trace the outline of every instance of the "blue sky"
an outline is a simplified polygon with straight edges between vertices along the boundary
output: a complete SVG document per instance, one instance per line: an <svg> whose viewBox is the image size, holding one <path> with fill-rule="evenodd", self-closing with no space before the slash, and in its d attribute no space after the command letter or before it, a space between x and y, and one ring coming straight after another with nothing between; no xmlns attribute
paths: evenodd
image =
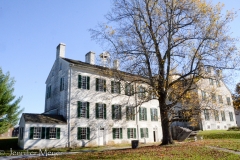
<svg viewBox="0 0 240 160"><path fill-rule="evenodd" d="M5 74L8 70L11 76L16 79L14 94L18 97L23 96L20 106L25 109L24 113L41 113L44 111L45 95L45 81L56 57L56 46L61 42L66 43L66 57L84 61L85 54L89 51L93 51L98 54L104 50L96 42L91 40L90 34L88 30L95 27L100 22L105 22L104 15L110 10L111 0L50 0L36 0L32 1L26 0L0 0L0 66ZM233 9L238 10L240 9L240 1L232 0L213 0L213 3L221 2L225 4L224 11ZM232 37L240 37L240 31L239 27L240 23L240 17L237 17L231 25Z"/></svg>

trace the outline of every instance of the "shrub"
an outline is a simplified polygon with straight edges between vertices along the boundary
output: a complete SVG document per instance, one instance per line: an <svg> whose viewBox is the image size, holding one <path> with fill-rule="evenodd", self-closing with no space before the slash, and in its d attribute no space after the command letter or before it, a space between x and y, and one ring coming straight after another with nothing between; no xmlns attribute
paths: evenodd
<svg viewBox="0 0 240 160"><path fill-rule="evenodd" d="M229 127L228 131L240 131L240 127L236 126L232 126L234 127Z"/></svg>

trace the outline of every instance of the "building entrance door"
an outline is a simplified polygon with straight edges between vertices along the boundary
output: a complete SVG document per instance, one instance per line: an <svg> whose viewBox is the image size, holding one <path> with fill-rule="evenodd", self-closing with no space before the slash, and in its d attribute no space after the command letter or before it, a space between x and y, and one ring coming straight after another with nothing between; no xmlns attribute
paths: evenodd
<svg viewBox="0 0 240 160"><path fill-rule="evenodd" d="M98 142L99 146L101 146L105 145L105 139L104 128L100 128L98 134L98 140L99 144Z"/></svg>

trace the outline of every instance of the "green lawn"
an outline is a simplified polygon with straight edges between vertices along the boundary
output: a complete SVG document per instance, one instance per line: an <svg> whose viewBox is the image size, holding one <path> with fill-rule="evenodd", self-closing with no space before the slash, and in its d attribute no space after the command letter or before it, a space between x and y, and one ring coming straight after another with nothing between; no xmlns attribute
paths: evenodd
<svg viewBox="0 0 240 160"><path fill-rule="evenodd" d="M220 160L224 159L233 160L237 159L236 160L240 159L240 156L235 154L220 151L208 148L206 144L208 140L202 140L204 141L194 142L190 142L176 143L175 145L167 146L158 146L144 147L136 149L130 149L110 151L98 152L85 153L81 153L73 155L64 155L52 157L38 157L34 159L52 159L56 160L67 159L75 159L73 160L82 159L117 159L140 159L144 160L155 159L167 159L165 160L179 159L186 160L184 159L201 160L212 160L216 159Z"/></svg>
<svg viewBox="0 0 240 160"><path fill-rule="evenodd" d="M235 131L219 130L213 130L209 131L201 131L200 130L199 135L203 136L204 139L240 139L240 131Z"/></svg>
<svg viewBox="0 0 240 160"><path fill-rule="evenodd" d="M177 142L173 145L167 146L159 146L159 144L156 144L150 147L143 147L136 149L113 150L111 151L102 151L110 146L104 147L97 147L75 148L49 149L46 151L58 152L58 154L61 154L61 152L72 151L76 151L91 150L95 152L82 152L78 154L71 155L58 155L54 157L38 157L33 159L53 159L57 160L66 159L124 159L170 159L186 159L201 160L208 159L206 160L217 159L240 159L240 156L236 154L221 151L209 148L208 146L212 146L217 147L229 149L235 151L240 151L240 137L239 139L240 131L228 131L219 130L215 131L202 131L198 133L205 138L203 140L199 140L196 142L193 141ZM0 139L0 150L5 150L5 155L9 155L9 148L13 148L13 150L20 152L25 152L21 150L17 150L17 138L13 138L11 139ZM119 145L115 145L114 147L121 147L130 146L130 144L123 144Z"/></svg>

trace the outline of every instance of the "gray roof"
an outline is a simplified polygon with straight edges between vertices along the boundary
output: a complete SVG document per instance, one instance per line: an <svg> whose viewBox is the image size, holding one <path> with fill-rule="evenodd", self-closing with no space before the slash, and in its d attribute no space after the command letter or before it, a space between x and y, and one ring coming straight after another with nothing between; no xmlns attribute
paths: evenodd
<svg viewBox="0 0 240 160"><path fill-rule="evenodd" d="M64 60L70 63L81 66L82 65L84 66L97 68L103 70L113 70L111 71L122 73L126 75L133 76L141 78L146 79L146 77L143 77L143 76L130 73L122 71L116 69L112 69L110 68L97 65L90 64L85 62L80 61L67 58L61 58Z"/></svg>
<svg viewBox="0 0 240 160"><path fill-rule="evenodd" d="M66 121L62 115L48 114L37 114L27 113L23 113L23 115L22 115L25 121L25 123L41 123L56 124L67 124Z"/></svg>

